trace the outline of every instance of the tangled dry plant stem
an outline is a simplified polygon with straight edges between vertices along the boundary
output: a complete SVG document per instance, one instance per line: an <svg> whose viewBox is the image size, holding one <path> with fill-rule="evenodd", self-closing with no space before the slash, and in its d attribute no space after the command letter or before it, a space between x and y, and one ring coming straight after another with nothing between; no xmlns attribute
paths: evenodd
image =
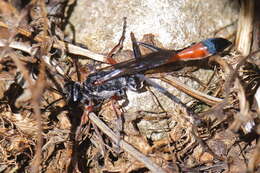
<svg viewBox="0 0 260 173"><path fill-rule="evenodd" d="M99 54L93 52L84 48L59 40L53 44L54 49L55 48L58 48L64 50L65 50L69 53L76 55L78 55L88 57L96 61L102 62L106 63L106 56ZM21 27L17 27L16 30L16 32L21 34L27 37L32 37L32 33L26 29ZM33 38L33 39L38 42L43 42L43 40L50 40L50 37L47 36L43 37L38 35ZM10 28L8 25L1 21L0 22L0 26L8 29ZM29 51L26 49L25 49L25 50ZM8 46L7 44L6 46Z"/></svg>
<svg viewBox="0 0 260 173"><path fill-rule="evenodd" d="M160 172L161 173L166 173L161 167L157 165L153 162L147 157L136 149L131 145L126 142L115 134L110 128L97 117L94 113L90 113L89 116L90 120L104 133L108 136L117 144L124 150L133 156L135 159L140 161L141 162L148 168L153 172L156 173Z"/></svg>

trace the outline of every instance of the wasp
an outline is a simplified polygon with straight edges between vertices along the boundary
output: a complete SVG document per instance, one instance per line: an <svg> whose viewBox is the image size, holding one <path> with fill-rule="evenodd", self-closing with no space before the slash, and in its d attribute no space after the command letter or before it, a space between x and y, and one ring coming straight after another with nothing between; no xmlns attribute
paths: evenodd
<svg viewBox="0 0 260 173"><path fill-rule="evenodd" d="M103 101L110 98L114 97L114 96L122 98L122 97L126 97L126 90L139 91L143 86L143 79L140 78L138 74L141 74L149 70L168 64L174 66L176 62L181 62L199 60L204 59L210 56L223 52L232 43L228 40L223 38L209 38L180 50L169 50L163 49L141 42L137 42L133 33L131 33L131 37L133 50L135 58L130 60L118 63L111 64L111 66L104 68L93 73L88 76L83 83L76 82L74 81L70 81L65 84L65 91L66 97L70 103L77 103L86 104L89 106L94 106L99 105ZM152 50L153 52L149 54L142 56L139 47L141 45Z"/></svg>

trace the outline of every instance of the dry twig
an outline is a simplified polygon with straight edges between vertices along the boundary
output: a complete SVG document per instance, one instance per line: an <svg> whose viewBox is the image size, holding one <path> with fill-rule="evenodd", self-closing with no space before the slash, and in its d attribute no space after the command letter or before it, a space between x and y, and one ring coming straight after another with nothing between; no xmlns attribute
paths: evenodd
<svg viewBox="0 0 260 173"><path fill-rule="evenodd" d="M101 131L111 138L111 139L117 144L124 150L133 156L133 157L141 162L148 168L153 172L156 173L161 172L159 173L164 173L165 171L160 167L154 163L148 158L133 147L129 144L116 135L113 131L104 124L94 113L90 113L89 116L90 120L101 129Z"/></svg>
<svg viewBox="0 0 260 173"><path fill-rule="evenodd" d="M67 52L72 54L79 55L83 56L88 57L94 60L106 63L106 56L92 52L86 49L69 43L60 40L56 40L58 41L52 45L54 46L52 47L62 49L67 51ZM19 28L16 28L16 31L21 34L27 37L32 37L32 33L26 29L21 27L17 27ZM50 40L50 37L47 36L43 37L38 35L32 39L36 40L35 41L39 42L43 42L43 40ZM6 24L1 21L0 22L0 27L3 27L9 29L10 27Z"/></svg>

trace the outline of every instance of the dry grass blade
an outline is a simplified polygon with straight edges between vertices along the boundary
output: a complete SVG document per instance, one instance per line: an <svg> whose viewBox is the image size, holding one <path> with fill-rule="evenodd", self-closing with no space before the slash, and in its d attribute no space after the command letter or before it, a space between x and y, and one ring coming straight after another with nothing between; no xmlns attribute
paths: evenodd
<svg viewBox="0 0 260 173"><path fill-rule="evenodd" d="M97 61L106 63L106 56L92 52L84 48L68 43L63 41L57 40L57 42L53 44L53 47L56 48L62 49L67 51L67 52L72 54L84 56L92 59ZM27 37L31 37L32 35L32 33L24 28L20 27L16 28L16 31L21 34ZM38 42L43 42L43 40L50 40L50 37L46 36L44 37L40 36L36 36L35 38L34 36L34 40ZM0 22L0 27L9 28L10 28L8 25L1 21Z"/></svg>
<svg viewBox="0 0 260 173"><path fill-rule="evenodd" d="M0 39L0 47L5 47L7 46L11 48L23 51L30 54L33 54L32 47L29 45L25 43L15 41L11 41L8 45L8 41L3 39Z"/></svg>
<svg viewBox="0 0 260 173"><path fill-rule="evenodd" d="M236 39L236 48L243 56L247 56L250 52L252 40L253 23L254 11L254 7L255 1L253 0L242 0L241 3L240 14L238 24L238 29Z"/></svg>
<svg viewBox="0 0 260 173"><path fill-rule="evenodd" d="M168 49L174 47L180 49L187 45L204 38L221 37L234 40L237 20L239 21L235 48L244 55L242 56L232 49L223 53L224 57L218 55L196 61L175 62L161 71L151 71L151 73L131 73L98 85L94 82L119 67L112 65L108 68L101 67L123 61L138 54L139 44L133 45L133 50L123 48L123 43L129 46L131 41L128 37L125 23L121 30L122 16L119 9L110 17L106 11L99 18L92 18L100 13L101 5L94 0L85 11L89 14L84 23L80 18L84 18L83 14L78 14L78 8L84 1L31 0L27 1L0 1L0 76L4 79L0 79L0 172L199 172L221 172L225 171L236 172L253 172L259 170L259 108L255 107L253 96L260 102L259 91L255 92L260 83L259 77L260 71L257 53L251 53L252 32L255 0L241 0L241 4L234 2L223 5L227 0L214 1L213 6L210 1L198 2L188 1L182 4L181 0L171 1L167 4L161 3L163 9L157 15L161 27L155 26L156 32L149 28L150 20L156 11L149 17L137 19L133 15L146 10L138 7L131 8L135 14L129 13L127 31L136 32L139 38L143 36L142 42ZM167 16L180 16L174 26L158 17L167 10L166 5L177 10ZM68 39L80 41L87 44L91 50L100 50L108 52L107 56L93 52L88 49L66 41ZM217 64L211 79L206 81L210 74L199 77L210 70L208 60ZM147 88L151 87L153 96L149 95L146 88L140 90L138 85L142 86L141 79L145 81ZM162 65L165 61L162 55L159 59L146 61L149 68L162 59ZM118 7L111 1L103 1L111 7L109 13ZM140 57L150 54L150 50L143 48L140 53ZM183 103L190 99L188 95L200 101ZM208 12L204 5L209 7L216 6L213 11ZM191 87L194 83L201 86L197 91ZM118 44L114 47L118 34L122 34ZM137 58L136 68L141 69L142 65ZM181 79L169 75L176 72ZM191 78L183 83L182 79L187 76ZM120 8L124 8L128 1L124 1ZM140 92L132 93L136 86ZM195 72L194 67L204 69ZM220 3L223 14L217 7ZM199 10L196 16L190 13ZM177 89L182 92L173 94ZM162 87L156 80L162 81ZM122 100L110 100L111 97ZM218 30L213 37L213 30ZM197 21L198 15L202 20ZM105 16L105 20L98 20ZM110 52L107 47L113 48ZM177 27L181 28L180 34ZM206 11L205 15L200 15Z"/></svg>
<svg viewBox="0 0 260 173"><path fill-rule="evenodd" d="M35 154L33 162L32 160L31 171L37 173L41 170L40 168L42 161L42 152L43 140L42 131L43 133L42 124L42 118L40 108L40 100L44 91L46 83L45 70L45 63L42 62L40 65L39 74L39 76L35 84L30 86L31 91L32 95L32 101L31 101L36 118L37 122L38 129L37 142L35 149ZM43 19L43 33L45 37L46 35L47 37L48 31L48 24L47 13L44 0L40 0L39 2L38 0L40 11L40 15ZM48 41L46 37L42 40L44 42L43 43L40 48L40 55L41 57L48 54L49 47L48 45Z"/></svg>
<svg viewBox="0 0 260 173"><path fill-rule="evenodd" d="M32 171L35 172L39 172L40 168L39 170L41 164L43 139L42 132L42 121L40 107L40 98L41 98L44 91L46 85L45 70L45 63L41 63L40 70L39 78L37 79L36 83L32 86L31 91L32 89L32 104L35 115L38 123L37 122L38 128L38 135L35 157L35 159L32 164Z"/></svg>
<svg viewBox="0 0 260 173"><path fill-rule="evenodd" d="M181 91L187 94L192 97L197 99L207 104L212 106L223 101L222 99L218 98L205 94L190 87L182 83L175 78L171 77L171 79L170 80L166 78L161 78L159 79L167 83L168 83L176 88Z"/></svg>
<svg viewBox="0 0 260 173"><path fill-rule="evenodd" d="M147 157L141 153L129 144L123 140L118 136L97 117L94 113L90 113L89 116L90 120L104 133L108 136L117 144L124 150L133 156L135 159L140 161L141 162L148 168L153 172L156 173L161 172L159 173L164 173L165 171L160 167L153 162Z"/></svg>
<svg viewBox="0 0 260 173"><path fill-rule="evenodd" d="M230 129L237 132L239 128L243 125L242 128L243 129L245 134L251 132L252 128L253 128L254 124L252 124L253 120L253 118L251 115L249 107L249 104L246 98L245 92L241 84L237 78L235 81L234 87L236 88L239 102L239 106L240 110L235 116L235 120L230 127Z"/></svg>

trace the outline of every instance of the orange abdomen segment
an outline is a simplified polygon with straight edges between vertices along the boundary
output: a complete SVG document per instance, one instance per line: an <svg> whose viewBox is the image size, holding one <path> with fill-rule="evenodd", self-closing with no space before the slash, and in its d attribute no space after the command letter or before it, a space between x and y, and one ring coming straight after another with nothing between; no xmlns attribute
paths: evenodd
<svg viewBox="0 0 260 173"><path fill-rule="evenodd" d="M204 46L201 42L194 45L179 52L171 58L170 58L168 63L169 63L181 60L180 61L196 60L205 58L211 55L208 51L206 46Z"/></svg>

